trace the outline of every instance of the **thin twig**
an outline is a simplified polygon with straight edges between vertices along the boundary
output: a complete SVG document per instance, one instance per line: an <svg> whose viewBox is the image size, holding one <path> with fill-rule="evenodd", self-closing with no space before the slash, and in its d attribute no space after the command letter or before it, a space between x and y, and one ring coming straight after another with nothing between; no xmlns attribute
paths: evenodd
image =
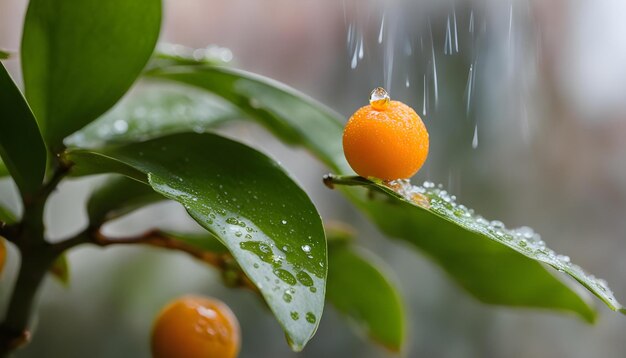
<svg viewBox="0 0 626 358"><path fill-rule="evenodd" d="M234 279L230 276L228 284L232 286L242 287L250 289L255 292L259 292L257 288L236 264L230 253L218 253L206 251L180 241L157 229L150 230L138 236L118 237L115 238L106 236L98 228L88 228L75 236L59 243L55 244L55 249L59 254L68 249L81 244L89 243L103 247L114 245L146 245L184 252L199 260L216 268L223 273L235 271L236 275Z"/></svg>

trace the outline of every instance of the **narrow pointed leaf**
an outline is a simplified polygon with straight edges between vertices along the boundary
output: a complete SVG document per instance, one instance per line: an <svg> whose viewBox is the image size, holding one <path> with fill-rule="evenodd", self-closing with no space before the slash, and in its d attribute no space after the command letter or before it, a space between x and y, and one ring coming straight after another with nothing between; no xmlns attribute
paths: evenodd
<svg viewBox="0 0 626 358"><path fill-rule="evenodd" d="M403 304L396 288L386 276L381 268L378 258L363 250L340 244L329 246L329 271L327 287L327 299L341 312L357 323L367 336L377 343L393 351L401 351L405 336L405 313Z"/></svg>
<svg viewBox="0 0 626 358"><path fill-rule="evenodd" d="M547 262L537 257L523 253L507 244L471 227L445 217L433 209L423 209L403 200L370 200L364 191L344 187L341 191L375 222L382 231L392 237L405 240L431 257L456 281L470 293L481 301L493 304L545 308L574 312L590 322L594 317L594 311L573 289L558 279L541 264ZM234 70L197 66L193 67L175 67L153 72L151 76L180 82L204 89L225 98L256 121L264 125L284 142L305 147L337 173L348 174L352 172L347 166L341 149L342 119L320 105L293 90L266 78ZM568 273L611 308L625 313L621 305L617 302L604 282L585 273L577 266L566 268L550 264Z"/></svg>
<svg viewBox="0 0 626 358"><path fill-rule="evenodd" d="M22 40L21 56L26 94L50 148L57 150L61 146L63 138L86 125L114 105L125 93L145 66L153 50L160 31L161 13L161 0L103 0L31 0L26 15Z"/></svg>
<svg viewBox="0 0 626 358"><path fill-rule="evenodd" d="M5 165L0 158L0 179L2 179L4 177L9 175L8 169L7 169Z"/></svg>
<svg viewBox="0 0 626 358"><path fill-rule="evenodd" d="M311 150L327 165L336 170L349 170L342 151L340 136L342 125L337 121L338 115L315 101L275 81L243 71L220 67L201 66L189 67L182 66L151 72L148 76L176 81L206 90L223 98L234 105L247 115L256 120L276 134L286 143L294 145L303 145Z"/></svg>
<svg viewBox="0 0 626 358"><path fill-rule="evenodd" d="M11 78L4 65L0 63L0 156L7 170L3 170L3 166L0 162L0 177L4 171L10 173L19 189L23 197L27 197L39 189L42 183L46 168L47 152L36 121L29 107L21 93Z"/></svg>
<svg viewBox="0 0 626 358"><path fill-rule="evenodd" d="M294 349L300 350L316 331L323 308L327 265L326 242L320 217L309 198L275 162L249 147L213 134L187 134L172 135L143 142L97 150L68 150L63 159L74 163L73 175L83 175L109 172L123 174L149 184L156 191L168 198L180 202L197 222L218 238L229 250L246 274L260 290L268 305L287 333Z"/></svg>
<svg viewBox="0 0 626 358"><path fill-rule="evenodd" d="M105 146L111 144L120 144L149 139L154 137L183 132L203 132L222 122L237 119L242 117L241 113L228 103L205 92L180 86L153 86L144 86L132 91L111 110L95 121L65 140L66 145L84 148L93 148Z"/></svg>

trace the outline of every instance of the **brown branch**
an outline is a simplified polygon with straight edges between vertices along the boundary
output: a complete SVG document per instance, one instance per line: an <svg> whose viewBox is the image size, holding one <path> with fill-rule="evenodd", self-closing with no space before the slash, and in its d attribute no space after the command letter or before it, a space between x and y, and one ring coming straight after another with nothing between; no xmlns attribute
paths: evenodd
<svg viewBox="0 0 626 358"><path fill-rule="evenodd" d="M136 236L113 238L103 235L100 231L96 231L92 237L92 243L102 247L118 244L140 244L176 250L184 252L196 258L217 268L221 269L225 268L225 254L218 254L202 250L175 239L158 230L150 230L141 235Z"/></svg>
<svg viewBox="0 0 626 358"><path fill-rule="evenodd" d="M184 252L195 258L216 268L222 272L223 279L228 286L235 287L243 287L259 293L258 289L241 269L237 264L230 253L218 253L206 251L178 240L157 229L150 230L138 236L119 237L115 238L106 236L97 228L90 227L73 237L53 245L59 254L64 251L75 246L86 243L90 243L103 247L114 245L146 245Z"/></svg>

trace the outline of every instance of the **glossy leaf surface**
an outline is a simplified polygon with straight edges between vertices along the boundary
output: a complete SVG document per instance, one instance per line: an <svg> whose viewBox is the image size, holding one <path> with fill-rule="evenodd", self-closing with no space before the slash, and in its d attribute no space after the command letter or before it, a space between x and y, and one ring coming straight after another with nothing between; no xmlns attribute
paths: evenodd
<svg viewBox="0 0 626 358"><path fill-rule="evenodd" d="M74 163L73 175L83 175L109 172L123 174L149 184L157 192L184 205L190 215L201 225L218 238L229 250L246 274L259 289L271 309L287 333L294 349L300 350L315 332L323 310L327 265L326 242L320 217L308 197L276 163L264 155L246 146L216 135L187 133L168 136L138 143L98 150L69 150L63 158Z"/></svg>

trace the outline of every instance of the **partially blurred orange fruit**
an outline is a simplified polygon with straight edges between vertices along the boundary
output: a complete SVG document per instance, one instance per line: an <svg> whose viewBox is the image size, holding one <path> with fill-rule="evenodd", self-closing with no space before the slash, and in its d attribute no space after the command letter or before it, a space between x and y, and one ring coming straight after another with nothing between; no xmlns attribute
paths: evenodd
<svg viewBox="0 0 626 358"><path fill-rule="evenodd" d="M0 239L0 275L3 271L6 259L6 249L5 245L4 240L1 236Z"/></svg>
<svg viewBox="0 0 626 358"><path fill-rule="evenodd" d="M357 110L348 121L345 127L343 135L343 147L345 156L352 169L359 175L363 177L373 177L388 181L398 179L406 179L412 177L422 166L426 160L429 148L429 136L425 126L418 114L410 107L399 101L390 101L388 94L384 89L379 87L373 91L370 97L370 104Z"/></svg>
<svg viewBox="0 0 626 358"><path fill-rule="evenodd" d="M160 312L153 326L151 346L153 358L233 358L238 355L240 344L240 333L238 321L228 306L216 299L194 296L185 296L171 302Z"/></svg>

